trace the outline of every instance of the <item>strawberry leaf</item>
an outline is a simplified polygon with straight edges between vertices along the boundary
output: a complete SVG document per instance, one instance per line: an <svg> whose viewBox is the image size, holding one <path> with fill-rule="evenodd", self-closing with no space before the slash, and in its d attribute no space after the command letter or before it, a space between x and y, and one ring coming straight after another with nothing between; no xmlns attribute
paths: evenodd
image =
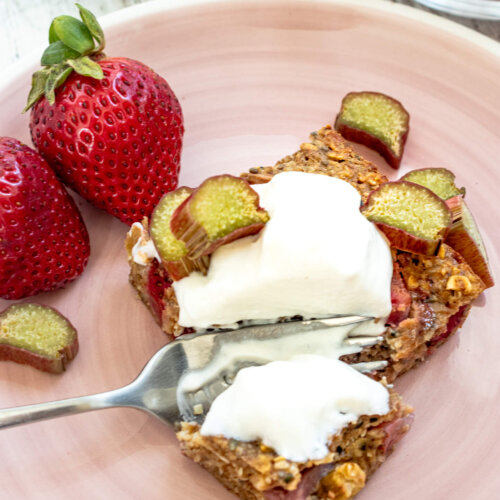
<svg viewBox="0 0 500 500"><path fill-rule="evenodd" d="M70 74L72 70L73 69L65 64L62 67L58 74L56 81L56 85L55 88L56 88L62 85Z"/></svg>
<svg viewBox="0 0 500 500"><path fill-rule="evenodd" d="M54 30L53 21L52 22L49 28L49 35L48 40L49 38L49 44L51 44L59 40L59 38Z"/></svg>
<svg viewBox="0 0 500 500"><path fill-rule="evenodd" d="M43 96L45 87L45 83L49 72L49 68L44 68L32 74L32 86L29 93L26 106L23 110L24 113L31 108L38 100L39 98Z"/></svg>
<svg viewBox="0 0 500 500"><path fill-rule="evenodd" d="M104 77L102 69L100 65L86 56L84 56L77 59L69 60L67 62L77 73L82 75L91 77L97 79L101 79Z"/></svg>
<svg viewBox="0 0 500 500"><path fill-rule="evenodd" d="M99 52L103 50L105 46L105 40L104 33L96 18L92 12L77 3L76 5L79 10L81 19L88 29L91 34L98 43L98 47L97 51Z"/></svg>
<svg viewBox="0 0 500 500"><path fill-rule="evenodd" d="M53 105L55 101L55 89L63 83L71 72L71 67L64 63L55 65L50 68L46 79L44 89L44 93L49 104Z"/></svg>
<svg viewBox="0 0 500 500"><path fill-rule="evenodd" d="M63 83L73 70L79 74L100 80L104 77L101 67L93 60L98 60L104 57L102 50L105 44L105 39L103 31L96 18L91 12L80 5L76 4L80 12L81 21L71 16L65 15L56 17L52 22L49 29L49 45L42 54L41 63L44 68L33 75L32 85L24 112L31 108L44 94L51 105L55 100L55 89Z"/></svg>
<svg viewBox="0 0 500 500"><path fill-rule="evenodd" d="M62 41L58 40L50 44L44 52L41 59L41 64L45 66L49 66L54 64L58 64L68 59L73 59L79 57L81 54L70 48L65 45Z"/></svg>
<svg viewBox="0 0 500 500"><path fill-rule="evenodd" d="M94 48L94 41L90 32L84 23L71 16L63 15L55 18L52 23L53 30L55 34L65 45L81 54L91 53Z"/></svg>

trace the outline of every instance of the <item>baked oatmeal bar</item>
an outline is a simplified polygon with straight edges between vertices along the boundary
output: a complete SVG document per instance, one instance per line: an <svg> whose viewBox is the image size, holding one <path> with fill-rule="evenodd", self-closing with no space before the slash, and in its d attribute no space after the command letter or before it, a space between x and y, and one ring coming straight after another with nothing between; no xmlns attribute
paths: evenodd
<svg viewBox="0 0 500 500"><path fill-rule="evenodd" d="M357 421L348 425L330 439L328 455L321 459L298 463L277 455L275 451L258 441L244 442L222 437L201 435L199 424L182 422L177 434L183 453L206 469L228 489L244 500L300 500L313 499L346 500L354 497L364 486L366 481L384 461L395 445L409 429L413 417L411 408L405 405L395 391L390 391L390 411L384 415L361 416Z"/></svg>
<svg viewBox="0 0 500 500"><path fill-rule="evenodd" d="M383 335L383 341L356 354L341 358L348 362L367 361L383 359L389 363L385 369L374 374L376 378L384 377L390 382L422 361L451 336L463 323L475 298L484 290L485 286L460 255L447 245L442 244L437 256L429 257L393 250L393 274L391 290L393 308ZM329 125L311 134L310 141L301 145L299 151L282 159L273 166L252 168L241 176L251 183L265 183L281 172L298 171L325 175L340 178L356 188L364 201L371 192L387 180L372 163L362 158ZM146 220L143 226L134 226L130 232L126 242L131 270L129 279L166 334L173 337L193 330L178 325L179 307L169 279L150 253L144 251L144 259L138 262L133 259L132 250L135 245L152 245Z"/></svg>

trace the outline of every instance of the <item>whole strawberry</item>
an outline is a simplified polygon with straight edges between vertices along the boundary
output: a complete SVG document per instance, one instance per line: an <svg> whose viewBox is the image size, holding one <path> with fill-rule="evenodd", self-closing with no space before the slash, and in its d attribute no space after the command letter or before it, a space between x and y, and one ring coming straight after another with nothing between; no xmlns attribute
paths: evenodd
<svg viewBox="0 0 500 500"><path fill-rule="evenodd" d="M7 299L18 299L61 287L81 274L88 260L90 250L88 233L76 205L47 163L40 155L27 146L14 139L0 137L0 297Z"/></svg>
<svg viewBox="0 0 500 500"><path fill-rule="evenodd" d="M179 101L165 80L142 63L126 58L106 58L102 52L104 45L104 34L92 13L77 4L82 21L69 16L59 16L52 22L49 33L49 44L40 61L44 67L33 75L33 83L26 109L32 107L30 126L32 140L38 150L56 171L61 180L97 207L106 211L128 224L148 216L163 194L177 187L183 131L183 119Z"/></svg>

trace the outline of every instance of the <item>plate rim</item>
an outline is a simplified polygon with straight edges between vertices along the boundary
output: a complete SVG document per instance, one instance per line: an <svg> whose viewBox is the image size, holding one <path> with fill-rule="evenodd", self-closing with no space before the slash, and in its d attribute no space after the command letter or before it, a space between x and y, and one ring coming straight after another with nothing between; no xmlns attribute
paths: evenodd
<svg viewBox="0 0 500 500"><path fill-rule="evenodd" d="M116 13L111 13L101 18L105 27L119 27L125 23L140 19L145 19L159 12L170 12L175 10L179 7L184 7L200 5L206 5L223 3L217 0L175 0L156 0L149 3L137 5L117 11L122 15L117 17ZM309 0L317 5L344 5L353 9L362 8L367 4L372 12L382 12L386 11L385 6L391 8L391 4L388 1L380 0ZM397 22L397 12L401 11L403 16L413 18L414 14L419 11L405 5L392 4L396 8L391 10L391 16L395 17ZM21 68L18 78L22 75L25 79L27 70L30 69L34 62L38 60L40 54L30 54L30 59L23 58L19 61L30 64ZM158 7L158 10L152 9L147 10L145 9L138 10L144 5L148 5ZM235 5L242 4L244 0L233 0ZM285 4L285 0L275 0L275 6L279 3ZM453 31L462 25L456 25L450 21L453 26ZM248 4L258 5L258 1L246 2ZM440 21L443 19L430 13L430 15ZM465 31L469 31L476 35L477 33L468 28L464 28ZM494 42L497 46L499 56L500 54L500 44ZM299 3L305 4L305 0ZM15 80L8 79L13 83ZM488 40L484 35L480 35ZM299 4L298 1L293 4ZM403 7L402 11L399 7ZM1 81L0 88L2 88Z"/></svg>
<svg viewBox="0 0 500 500"><path fill-rule="evenodd" d="M389 0L272 0L272 3L288 6L301 4L308 5L314 4L319 5L340 5L348 7L360 7L383 11L391 14L395 12L404 17L413 19L451 33L474 43L482 48L492 52L500 57L500 42L493 39L473 29L434 13L428 12L409 5L394 3ZM151 0L142 3L129 6L107 14L99 18L105 28L112 28L118 24L156 13L197 6L215 4L255 4L270 5L270 0Z"/></svg>
<svg viewBox="0 0 500 500"><path fill-rule="evenodd" d="M500 42L468 27L434 13L427 12L408 5L394 3L388 0L273 0L273 4L281 4L285 7L300 4L309 5L336 5L361 9L369 9L410 19L431 27L456 36L500 58ZM128 6L99 17L100 22L105 30L159 13L167 12L179 9L212 4L269 5L269 0L213 0L152 0ZM8 66L8 76L0 82L0 94L6 94L8 89L30 68L37 65L41 53L40 48L35 48L17 61Z"/></svg>

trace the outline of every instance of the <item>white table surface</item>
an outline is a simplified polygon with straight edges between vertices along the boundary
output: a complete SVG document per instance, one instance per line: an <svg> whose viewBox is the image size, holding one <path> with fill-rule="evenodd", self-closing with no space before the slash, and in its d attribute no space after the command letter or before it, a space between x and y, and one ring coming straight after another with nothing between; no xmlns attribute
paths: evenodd
<svg viewBox="0 0 500 500"><path fill-rule="evenodd" d="M38 49L41 55L48 43L48 29L53 18L62 14L69 14L78 18L78 11L75 4L78 0L0 0L0 67L5 68L11 63ZM82 0L80 3L93 12L97 17L121 8L139 3L146 0Z"/></svg>
<svg viewBox="0 0 500 500"><path fill-rule="evenodd" d="M0 65L3 69L1 75L5 72L10 64L33 51L39 51L40 55L48 43L47 38L48 28L52 19L57 15L68 14L78 17L75 0L0 0ZM80 2L97 16L101 16L115 10L150 0L83 0ZM482 21L466 19L439 14L465 25L495 39L500 41L500 21ZM387 0L397 3L407 4L422 10L431 11L411 0Z"/></svg>

